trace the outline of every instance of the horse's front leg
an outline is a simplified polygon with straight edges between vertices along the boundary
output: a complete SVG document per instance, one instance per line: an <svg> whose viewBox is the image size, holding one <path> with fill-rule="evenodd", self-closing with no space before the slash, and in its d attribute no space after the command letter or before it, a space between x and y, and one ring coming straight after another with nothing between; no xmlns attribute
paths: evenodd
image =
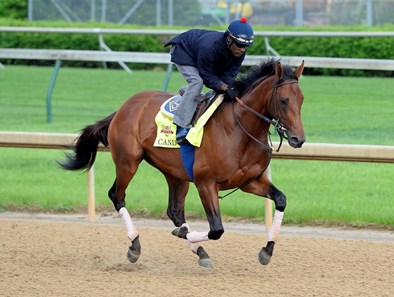
<svg viewBox="0 0 394 297"><path fill-rule="evenodd" d="M255 194L261 196L266 197L274 201L275 205L275 211L272 224L267 234L267 245L261 249L258 255L259 262L263 265L268 265L270 261L272 256L275 243L279 238L279 235L284 213L286 206L286 196L278 189L274 186L266 175L264 175L248 185L242 189L243 191Z"/></svg>
<svg viewBox="0 0 394 297"><path fill-rule="evenodd" d="M190 226L186 223L185 223L178 227L172 231L172 234L180 238L186 239L190 248L194 254L196 254L199 258L198 262L200 267L205 268L213 268L213 264L208 254L205 250L199 243L199 242L207 240L204 238L203 240L197 239L199 241L193 241L189 240L188 235L188 234L193 233L191 230ZM203 232L193 232L196 233L205 233Z"/></svg>
<svg viewBox="0 0 394 297"><path fill-rule="evenodd" d="M279 238L279 234L283 218L284 212L284 208L283 211L277 208L277 204L275 198L273 198L276 207L273 220L271 227L268 231L267 238L267 246L262 248L258 255L259 262L263 265L268 265L270 261L273 254L273 251L275 243ZM283 193L279 191L279 199L284 199L284 201L286 201L286 197Z"/></svg>
<svg viewBox="0 0 394 297"><path fill-rule="evenodd" d="M185 219L184 212L185 197L189 189L189 182L177 179L169 175L165 175L168 184L169 192L169 198L167 212L168 217L172 220L174 224L177 228L172 231L172 234L179 237L184 238L188 232L191 232L191 230ZM194 254L198 255L199 259L198 262L201 267L206 268L212 268L213 266L209 256L204 249L198 242L196 243L188 241L189 247Z"/></svg>
<svg viewBox="0 0 394 297"><path fill-rule="evenodd" d="M221 219L220 212L218 197L218 193L214 184L210 186L204 185L206 184L200 185L196 184L204 209L206 213L210 228L210 231L199 232L195 231L191 231L187 223L183 224L182 226L177 228L173 231L173 235L177 236L184 239L188 240L189 245L192 249L200 258L199 262L201 266L208 268L212 268L212 263L208 255L202 247L197 244L200 242L210 240L218 240L221 236L223 234L224 230ZM202 266L201 263L206 264Z"/></svg>

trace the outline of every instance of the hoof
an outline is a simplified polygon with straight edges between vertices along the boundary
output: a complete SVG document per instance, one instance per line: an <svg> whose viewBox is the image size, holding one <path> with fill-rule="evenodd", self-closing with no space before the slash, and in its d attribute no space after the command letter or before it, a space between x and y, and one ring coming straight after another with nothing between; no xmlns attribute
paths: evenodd
<svg viewBox="0 0 394 297"><path fill-rule="evenodd" d="M133 263L137 262L138 258L139 259L141 252L141 246L139 240L139 236L138 236L132 241L132 245L129 248L127 253L127 257L130 262Z"/></svg>
<svg viewBox="0 0 394 297"><path fill-rule="evenodd" d="M270 261L272 256L268 254L265 250L265 248L262 248L259 254L258 253L258 258L259 262L263 265L268 265Z"/></svg>
<svg viewBox="0 0 394 297"><path fill-rule="evenodd" d="M183 227L179 227L175 228L172 232L172 236L173 235L180 238L187 239L186 234L187 236L188 230L186 226L181 226Z"/></svg>
<svg viewBox="0 0 394 297"><path fill-rule="evenodd" d="M211 260L212 259L206 258L208 259L200 259L199 258L198 263L201 268L207 269L211 269L213 268L213 264Z"/></svg>
<svg viewBox="0 0 394 297"><path fill-rule="evenodd" d="M209 256L206 252L202 246L200 246L197 250L197 254L199 257L199 258L198 262L200 267L207 269L211 269L213 268L213 264Z"/></svg>
<svg viewBox="0 0 394 297"><path fill-rule="evenodd" d="M275 243L274 241L269 241L266 247L263 247L258 255L258 259L261 264L264 265L268 265L270 261L273 254L273 251Z"/></svg>
<svg viewBox="0 0 394 297"><path fill-rule="evenodd" d="M132 263L136 263L139 258L140 254L141 253L137 253L130 248L132 247L129 247L127 254L127 256L128 260Z"/></svg>

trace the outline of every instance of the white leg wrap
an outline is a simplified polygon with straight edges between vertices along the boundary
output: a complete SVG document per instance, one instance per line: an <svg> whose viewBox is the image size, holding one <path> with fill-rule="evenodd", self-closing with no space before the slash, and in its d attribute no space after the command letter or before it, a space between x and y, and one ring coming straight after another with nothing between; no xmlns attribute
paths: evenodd
<svg viewBox="0 0 394 297"><path fill-rule="evenodd" d="M189 247L192 251L193 253L197 254L197 251L200 246L198 243L199 242L190 242L188 239L187 243L188 242ZM181 225L187 227L189 233L190 231L191 233L191 229L189 225L187 224L189 223L185 223Z"/></svg>
<svg viewBox="0 0 394 297"><path fill-rule="evenodd" d="M182 224L181 227L186 227L188 230L189 233L191 230L191 229L188 223L187 224L186 222Z"/></svg>
<svg viewBox="0 0 394 297"><path fill-rule="evenodd" d="M122 207L119 211L119 213L122 217L125 223L127 230L127 234L130 240L133 241L138 235L138 233L131 219L130 215L128 211L125 207Z"/></svg>
<svg viewBox="0 0 394 297"><path fill-rule="evenodd" d="M200 246L200 244L198 243L193 243L189 241L188 242L189 247L195 255L196 253L197 255L197 251Z"/></svg>
<svg viewBox="0 0 394 297"><path fill-rule="evenodd" d="M270 229L268 232L267 236L267 240L270 241L275 241L279 238L279 234L284 212L283 212L276 210L275 211L273 221Z"/></svg>
<svg viewBox="0 0 394 297"><path fill-rule="evenodd" d="M192 243L196 243L198 242L205 241L209 240L208 236L208 232L203 232L191 231L193 232L189 232L186 237L187 237L188 241Z"/></svg>

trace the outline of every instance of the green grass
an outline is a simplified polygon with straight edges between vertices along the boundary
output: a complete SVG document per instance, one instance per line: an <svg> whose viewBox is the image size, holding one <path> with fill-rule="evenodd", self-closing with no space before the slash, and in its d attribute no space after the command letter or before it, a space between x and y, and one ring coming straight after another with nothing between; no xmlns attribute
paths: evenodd
<svg viewBox="0 0 394 297"><path fill-rule="evenodd" d="M303 120L306 133L309 142L319 142L361 144L394 145L394 132L392 128L394 125L394 119L392 115L394 108L393 96L394 86L394 80L391 78L384 78L320 77L304 77L301 82L302 87L305 98L305 102L303 108Z"/></svg>
<svg viewBox="0 0 394 297"><path fill-rule="evenodd" d="M61 68L55 85L52 102L53 108L53 123L48 125L46 121L46 101L47 91L52 73L52 68L44 67L26 67L18 66L8 67L0 71L0 101L1 105L0 122L3 130L32 131L61 132L73 133L78 131L84 126L101 118L118 109L125 100L136 92L149 89L156 90L161 88L165 75L163 71L153 71L147 72L135 71L132 75L120 70L86 69ZM169 88L175 91L183 82L179 76L175 76L171 79Z"/></svg>
<svg viewBox="0 0 394 297"><path fill-rule="evenodd" d="M53 124L47 124L45 102L47 89L53 68L8 66L0 71L0 123L2 131L24 131L77 133L82 127L106 116L117 109L127 98L138 91L161 88L166 73L160 71L135 71L131 75L121 70L79 69L61 68L53 96ZM287 195L288 201L284 223L307 224L344 224L354 226L376 225L394 228L393 182L394 170L392 164L272 160L273 183ZM394 120L392 115L394 108L394 78L303 77L300 83L305 96L303 111L303 120L308 142L394 145ZM57 167L55 160L63 160L63 151L26 149L0 148L0 209L33 209L62 212L85 208L87 203L87 174L63 171ZM164 216L167 204L167 190L165 180L159 172L143 162L127 191L127 203L130 210L138 214ZM256 220L264 219L264 199L238 191L220 202L222 214L227 220L238 217ZM109 153L99 153L95 166L96 203L100 207L113 208L106 194L114 179L114 167ZM204 215L195 187L191 185L186 206L189 215ZM168 90L175 92L184 82L178 73L173 73Z"/></svg>

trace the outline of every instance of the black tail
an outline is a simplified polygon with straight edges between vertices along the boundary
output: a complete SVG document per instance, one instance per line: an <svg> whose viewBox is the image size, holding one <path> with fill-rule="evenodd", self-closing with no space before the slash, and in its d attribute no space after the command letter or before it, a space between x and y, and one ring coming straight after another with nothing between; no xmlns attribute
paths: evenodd
<svg viewBox="0 0 394 297"><path fill-rule="evenodd" d="M97 148L100 141L104 146L108 147L108 142L107 138L108 130L110 123L115 115L115 112L105 118L99 121L94 124L86 126L85 128L81 130L81 134L78 138L76 144L69 147L74 151L70 154L66 153L66 160L63 162L57 162L63 169L70 170L79 170L84 169L89 170L93 166L96 156Z"/></svg>

